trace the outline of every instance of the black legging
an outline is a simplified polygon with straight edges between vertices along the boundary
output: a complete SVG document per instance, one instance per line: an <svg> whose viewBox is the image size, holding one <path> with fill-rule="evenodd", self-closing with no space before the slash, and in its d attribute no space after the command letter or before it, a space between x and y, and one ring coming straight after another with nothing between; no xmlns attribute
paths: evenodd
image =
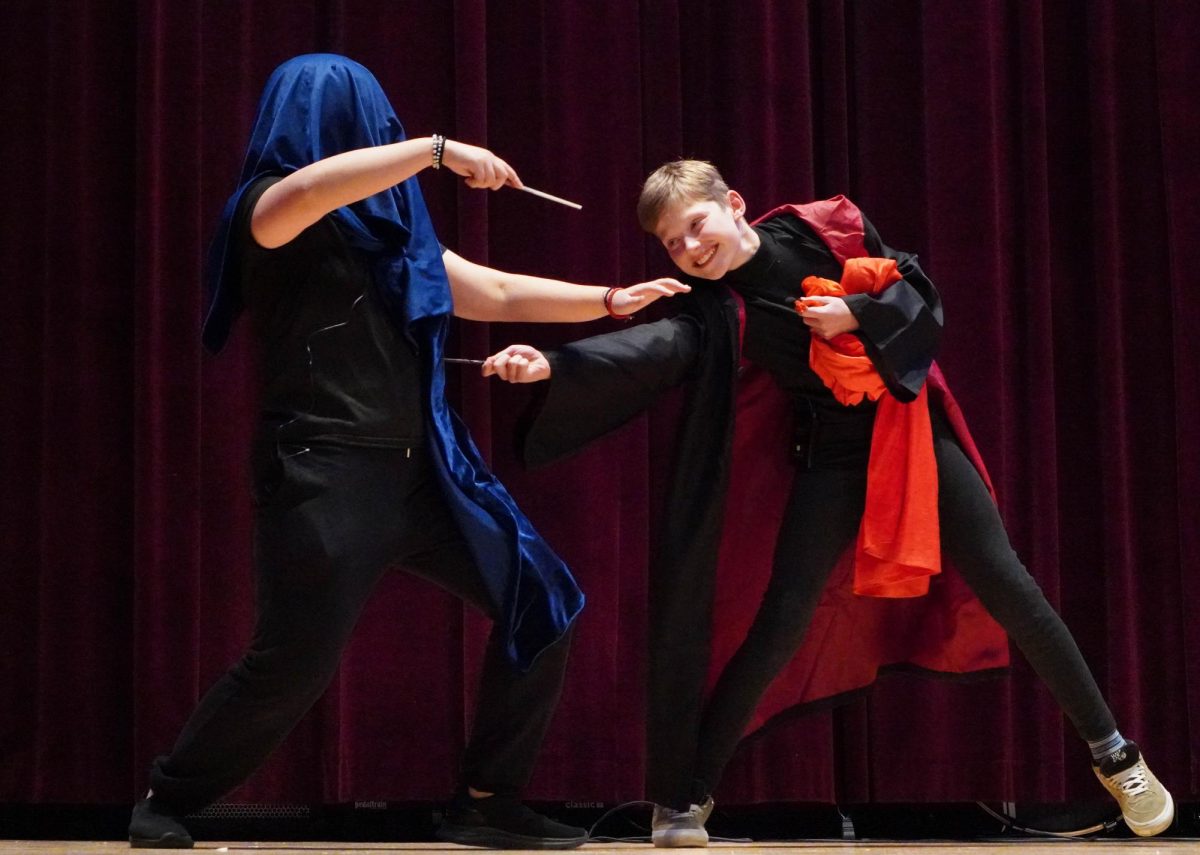
<svg viewBox="0 0 1200 855"><path fill-rule="evenodd" d="M867 446L859 440L854 449L831 441L827 431L808 468L798 469L781 528L770 581L747 637L722 672L705 711L700 732L693 799L701 797L715 789L763 693L800 646L830 572L857 532L865 503ZM940 417L934 415L934 447L939 479L939 510L942 550L993 617L1001 624L1048 687L1081 736L1089 740L1103 739L1116 729L1115 722L1071 634L1012 549L997 508L981 478Z"/></svg>
<svg viewBox="0 0 1200 855"><path fill-rule="evenodd" d="M207 805L245 780L279 744L328 686L363 607L384 572L398 563L493 616L494 611L471 556L443 500L425 453L415 449L409 458L404 450L314 445L310 451L279 459L270 445L256 465L259 506L256 523L257 624L247 653L208 691L184 727L170 755L156 759L150 781L155 796L184 813ZM506 660L500 631L493 629L485 657L472 735L463 760L462 781L480 790L514 794L526 784L560 692L569 646L569 634L541 654L529 672L520 675Z"/></svg>

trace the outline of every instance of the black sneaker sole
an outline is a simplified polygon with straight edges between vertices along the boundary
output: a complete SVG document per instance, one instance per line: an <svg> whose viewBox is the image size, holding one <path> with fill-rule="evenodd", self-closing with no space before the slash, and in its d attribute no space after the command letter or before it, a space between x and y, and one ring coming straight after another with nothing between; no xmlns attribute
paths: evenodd
<svg viewBox="0 0 1200 855"><path fill-rule="evenodd" d="M571 849L576 848L587 842L589 838L586 833L581 836L570 838L545 838L522 835L487 826L472 827L443 822L434 834L441 841L470 846L499 849L520 849L543 850Z"/></svg>

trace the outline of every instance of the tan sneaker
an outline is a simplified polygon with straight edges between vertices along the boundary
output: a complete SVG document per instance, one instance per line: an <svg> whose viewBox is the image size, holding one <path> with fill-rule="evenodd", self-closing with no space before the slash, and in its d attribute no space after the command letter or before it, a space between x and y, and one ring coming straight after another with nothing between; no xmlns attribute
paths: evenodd
<svg viewBox="0 0 1200 855"><path fill-rule="evenodd" d="M1092 767L1094 772L1104 786L1119 804L1127 826L1138 836L1152 836L1160 833L1170 826L1174 818L1174 803L1171 795L1148 768L1137 745L1131 741Z"/></svg>
<svg viewBox="0 0 1200 855"><path fill-rule="evenodd" d="M706 848L710 838L704 826L713 809L713 799L709 796L702 805L692 804L687 811L676 811L670 808L657 805L653 809L651 838L654 846L661 848Z"/></svg>

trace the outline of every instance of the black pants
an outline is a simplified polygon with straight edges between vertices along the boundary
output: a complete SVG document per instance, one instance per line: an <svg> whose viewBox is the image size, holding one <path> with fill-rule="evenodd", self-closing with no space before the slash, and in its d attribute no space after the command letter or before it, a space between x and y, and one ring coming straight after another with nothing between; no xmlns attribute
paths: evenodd
<svg viewBox="0 0 1200 855"><path fill-rule="evenodd" d="M781 527L770 581L747 637L721 674L705 711L701 727L692 800L700 798L714 790L763 693L800 646L833 566L856 536L865 504L870 418L848 416L846 424L824 424L805 435L803 452ZM940 526L943 551L986 608L1003 627L1047 685L1082 738L1098 741L1115 730L1115 721L1069 631L1013 551L997 509L977 472L938 414L933 417L935 455L938 469Z"/></svg>
<svg viewBox="0 0 1200 855"><path fill-rule="evenodd" d="M270 450L255 463L259 506L256 523L257 622L247 653L208 691L184 727L171 753L154 761L150 784L156 796L181 811L197 810L240 784L261 764L326 689L366 601L384 572L398 563L495 617L473 559L445 504L425 452L330 445L289 456ZM463 759L462 782L484 791L515 794L525 785L560 693L569 645L569 634L541 654L529 672L521 674L506 660L500 631L493 629L486 653L472 735Z"/></svg>

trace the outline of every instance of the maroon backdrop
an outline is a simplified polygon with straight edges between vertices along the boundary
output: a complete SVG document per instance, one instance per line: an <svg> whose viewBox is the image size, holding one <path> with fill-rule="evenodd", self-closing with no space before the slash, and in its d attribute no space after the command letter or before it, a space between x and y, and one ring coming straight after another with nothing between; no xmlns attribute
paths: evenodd
<svg viewBox="0 0 1200 855"><path fill-rule="evenodd" d="M443 242L475 261L581 281L619 283L667 272L665 256L637 231L632 208L644 173L676 155L712 158L759 213L777 203L848 192L894 246L917 251L943 294L949 326L941 359L996 478L1014 541L1077 635L1126 732L1144 742L1159 773L1184 801L1200 792L1200 576L1200 355L1196 276L1189 266L1198 229L1200 13L1190 0L839 3L513 2L143 0L124 4L13 0L0 13L0 155L7 192L0 237L5 279L0 324L0 569L0 802L120 803L139 792L151 757L168 746L199 695L241 651L252 621L246 447L254 413L253 370L243 330L219 359L200 351L203 252L237 169L261 84L278 61L314 49L347 53L375 70L411 134L445 133L501 152L531 185L584 202L579 214L516 192L471 192L445 172L420 177ZM641 796L646 556L658 487L672 441L669 412L654 413L550 471L522 473L510 453L514 416L529 392L462 376L454 397L498 471L589 592L563 700L529 796L610 801ZM965 685L889 676L870 695L836 711L779 722L743 747L719 796L726 803L790 799L824 801L1096 798L1085 754L1042 687L1019 659L1010 679ZM368 608L336 683L275 756L234 798L258 801L432 800L449 792L465 732L484 626L442 593L397 573ZM612 328L603 320L577 327L458 325L454 348L478 356L517 339L545 345Z"/></svg>

